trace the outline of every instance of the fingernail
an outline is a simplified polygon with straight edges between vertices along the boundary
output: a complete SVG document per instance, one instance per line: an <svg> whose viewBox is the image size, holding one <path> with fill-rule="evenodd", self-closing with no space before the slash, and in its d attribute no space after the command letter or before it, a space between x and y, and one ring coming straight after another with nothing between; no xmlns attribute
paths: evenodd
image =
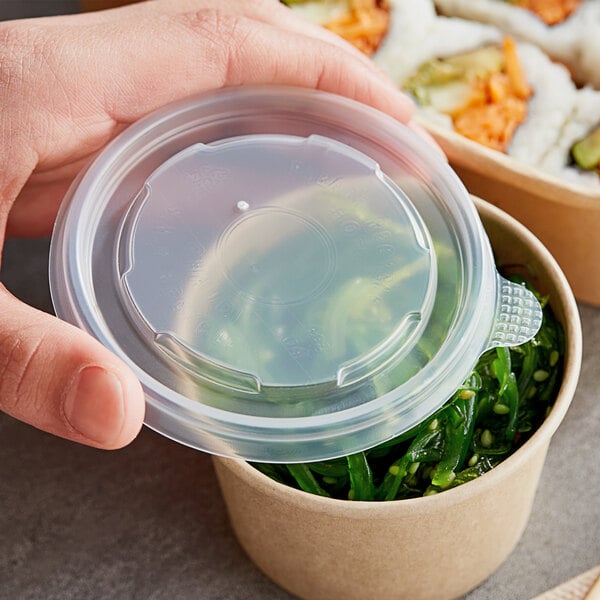
<svg viewBox="0 0 600 600"><path fill-rule="evenodd" d="M72 384L67 394L64 406L64 414L71 427L88 439L100 445L105 445L115 440L121 431L124 421L124 407L122 386L117 376L101 367L89 366L82 369Z"/></svg>

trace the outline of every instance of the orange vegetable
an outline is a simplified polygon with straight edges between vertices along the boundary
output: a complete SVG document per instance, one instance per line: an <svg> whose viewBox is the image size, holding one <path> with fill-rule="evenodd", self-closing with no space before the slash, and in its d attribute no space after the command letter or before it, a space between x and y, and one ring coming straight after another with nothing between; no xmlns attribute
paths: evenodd
<svg viewBox="0 0 600 600"><path fill-rule="evenodd" d="M448 113L454 118L459 116L471 108L483 105L487 103L489 91L486 82L479 80L472 82L472 87L468 96L460 107L453 111Z"/></svg>
<svg viewBox="0 0 600 600"><path fill-rule="evenodd" d="M455 130L462 135L488 147L505 152L518 126L527 118L527 100L532 94L519 61L515 43L511 38L505 38L503 45L504 64L503 73L490 73L484 81L480 79L474 82L474 89L484 88L485 94L474 94L469 104L452 115Z"/></svg>
<svg viewBox="0 0 600 600"><path fill-rule="evenodd" d="M560 23L570 16L578 7L583 0L516 0L517 5L534 13L543 21L548 25L554 25Z"/></svg>
<svg viewBox="0 0 600 600"><path fill-rule="evenodd" d="M349 10L339 17L325 24L324 26L348 41L364 53L370 55L376 51L389 29L390 17L390 8L386 0L351 0Z"/></svg>
<svg viewBox="0 0 600 600"><path fill-rule="evenodd" d="M505 152L518 126L526 119L527 107L524 101L514 97L507 97L500 102L487 104L470 108L454 119L454 126L457 132L466 137L493 149Z"/></svg>
<svg viewBox="0 0 600 600"><path fill-rule="evenodd" d="M511 93L511 82L509 76L503 73L493 73L487 83L487 90L489 99L491 103L499 103L505 100Z"/></svg>
<svg viewBox="0 0 600 600"><path fill-rule="evenodd" d="M512 89L517 97L523 99L527 99L531 94L531 90L526 80L525 75L519 61L515 42L509 37L505 37L503 44L503 49L505 60L505 70L511 83Z"/></svg>

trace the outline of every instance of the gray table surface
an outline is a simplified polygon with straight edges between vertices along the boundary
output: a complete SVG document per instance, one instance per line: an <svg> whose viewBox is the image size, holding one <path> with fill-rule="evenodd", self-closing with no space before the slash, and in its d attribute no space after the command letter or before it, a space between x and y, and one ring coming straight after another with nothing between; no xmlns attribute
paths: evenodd
<svg viewBox="0 0 600 600"><path fill-rule="evenodd" d="M226 600L253 598L280 600L292 597L263 576L242 552L231 531L209 457L167 440L145 428L132 444L121 451L105 452L77 445L41 432L0 414L0 600L161 599L189 599ZM566 418L553 439L529 524L521 541L504 565L484 584L465 598L469 600L526 600L600 563L600 399L597 389L600 382L600 309L580 306L584 332L584 362L579 388ZM10 240L6 245L0 279L16 296L43 310L52 312L47 282L48 240ZM75 10L75 2L0 0L0 19Z"/></svg>

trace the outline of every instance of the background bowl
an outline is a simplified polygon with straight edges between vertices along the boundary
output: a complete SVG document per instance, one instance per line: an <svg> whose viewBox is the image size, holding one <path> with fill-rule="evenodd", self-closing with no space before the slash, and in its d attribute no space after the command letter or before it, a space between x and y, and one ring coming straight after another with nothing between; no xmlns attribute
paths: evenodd
<svg viewBox="0 0 600 600"><path fill-rule="evenodd" d="M444 600L458 597L480 584L505 560L518 541L526 525L550 440L562 420L573 397L579 374L582 349L581 327L575 301L566 279L547 249L524 227L500 210L482 201L475 201L500 264L526 263L534 274L533 283L541 292L550 294L552 308L565 330L566 346L563 382L551 413L530 440L500 465L478 479L435 496L383 503L353 502L318 497L280 484L270 479L244 461L214 457L214 464L233 528L240 543L257 566L282 587L303 598L335 599L394 598Z"/></svg>
<svg viewBox="0 0 600 600"><path fill-rule="evenodd" d="M430 132L447 155L452 166L470 192L485 199L507 212L525 225L543 242L562 268L576 297L580 300L600 307L600 237L600 192L559 179L522 163L511 157L487 148L428 121L422 120L421 124Z"/></svg>

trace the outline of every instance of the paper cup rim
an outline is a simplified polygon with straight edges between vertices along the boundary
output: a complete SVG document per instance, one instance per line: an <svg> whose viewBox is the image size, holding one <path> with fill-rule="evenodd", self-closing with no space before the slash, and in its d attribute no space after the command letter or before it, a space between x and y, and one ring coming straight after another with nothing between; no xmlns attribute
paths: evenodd
<svg viewBox="0 0 600 600"><path fill-rule="evenodd" d="M565 318L563 324L566 344L562 383L550 413L532 436L517 450L493 469L474 480L435 495L390 501L353 501L322 497L276 482L243 460L213 456L214 460L249 485L266 495L275 495L288 504L305 508L309 505L316 511L337 514L341 511L355 515L368 512L369 518L387 518L390 511L400 511L430 513L455 505L475 495L480 495L499 484L520 468L541 445L548 443L562 421L574 396L580 373L582 357L582 330L576 302L566 278L556 261L544 245L523 225L500 209L478 198L473 198L482 220L493 220L525 242L542 265L547 279L555 285L557 292L550 300L552 307L561 307Z"/></svg>

